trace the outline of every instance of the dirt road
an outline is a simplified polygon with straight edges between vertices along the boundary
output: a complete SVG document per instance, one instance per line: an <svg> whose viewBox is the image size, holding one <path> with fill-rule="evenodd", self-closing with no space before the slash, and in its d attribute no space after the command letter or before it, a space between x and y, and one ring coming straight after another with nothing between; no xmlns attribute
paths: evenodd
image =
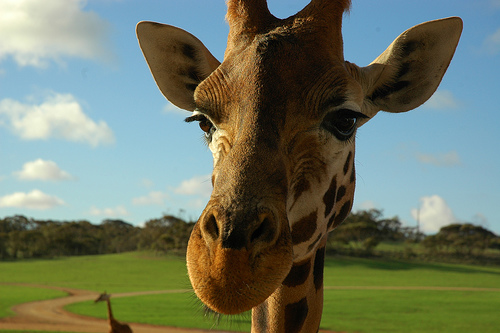
<svg viewBox="0 0 500 333"><path fill-rule="evenodd" d="M12 317L0 319L0 329L52 331L81 332L92 333L96 332L103 333L110 331L106 320L98 319L92 317L80 316L64 310L65 306L74 303L94 300L98 297L98 293L84 290L52 287L28 285L31 287L38 287L49 288L59 290L66 292L68 296L60 298L42 301L31 302L18 305L12 309L17 314ZM134 333L207 333L203 330L193 329L188 329L140 324L129 323ZM137 292L113 294L113 298L152 294L156 294L178 292L185 292L185 290L164 290L166 291Z"/></svg>

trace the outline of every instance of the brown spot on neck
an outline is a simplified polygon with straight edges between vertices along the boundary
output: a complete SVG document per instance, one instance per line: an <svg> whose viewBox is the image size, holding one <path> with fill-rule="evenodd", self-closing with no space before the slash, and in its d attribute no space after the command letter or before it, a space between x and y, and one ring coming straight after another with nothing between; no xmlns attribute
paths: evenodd
<svg viewBox="0 0 500 333"><path fill-rule="evenodd" d="M342 223L348 215L351 209L352 204L351 201L347 201L341 208L338 215L334 218L332 227L335 227Z"/></svg>
<svg viewBox="0 0 500 333"><path fill-rule="evenodd" d="M311 261L307 259L307 261L293 265L288 275L283 282L283 285L290 287L295 287L301 285L305 283L310 273L311 269Z"/></svg>
<svg viewBox="0 0 500 333"><path fill-rule="evenodd" d="M325 194L323 198L323 201L325 205L325 218L330 214L333 208L335 201L337 190L337 186L336 177L333 177L329 188Z"/></svg>
<svg viewBox="0 0 500 333"><path fill-rule="evenodd" d="M304 324L308 314L309 310L307 300L304 296L300 301L292 304L288 304L285 309L285 332L290 333L296 333L300 332Z"/></svg>
<svg viewBox="0 0 500 333"><path fill-rule="evenodd" d="M310 214L304 217L292 226L292 241L293 245L296 245L311 239L315 232L317 228L317 211L315 211Z"/></svg>
<svg viewBox="0 0 500 333"><path fill-rule="evenodd" d="M344 175L347 175L347 173L349 170L350 165L351 163L352 155L352 151L350 151L344 165L343 169Z"/></svg>
<svg viewBox="0 0 500 333"><path fill-rule="evenodd" d="M314 284L317 291L318 291L322 288L323 284L324 267L325 253L325 247L323 247L317 250L314 262L314 268L313 272Z"/></svg>
<svg viewBox="0 0 500 333"><path fill-rule="evenodd" d="M337 192L336 201L337 202L341 200L342 200L342 199L346 193L346 187L344 186L340 186Z"/></svg>

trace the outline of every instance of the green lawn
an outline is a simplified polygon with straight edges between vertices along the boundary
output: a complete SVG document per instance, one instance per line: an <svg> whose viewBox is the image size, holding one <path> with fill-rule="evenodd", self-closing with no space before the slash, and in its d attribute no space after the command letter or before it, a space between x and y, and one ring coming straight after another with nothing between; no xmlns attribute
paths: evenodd
<svg viewBox="0 0 500 333"><path fill-rule="evenodd" d="M1 285L0 283L0 318L10 316L14 314L14 313L11 309L12 306L17 304L30 302L38 300L50 299L65 296L65 293L55 290L40 288L27 287L23 286Z"/></svg>
<svg viewBox="0 0 500 333"><path fill-rule="evenodd" d="M325 301L322 328L347 332L496 332L500 324L498 313L500 306L500 291L385 290L329 289L325 291ZM189 283L183 258L171 257L157 257L144 253L126 253L128 254L13 262L0 262L0 282L23 282L85 289L115 293L132 291L188 289ZM411 263L388 260L377 260L354 258L328 258L325 267L325 286L374 286L408 286L490 288L500 288L500 267L487 267L445 264ZM215 318L204 318L202 307L191 292L117 298L112 299L114 314L120 320L127 322L141 322L165 325L204 328L213 328ZM82 314L102 317L106 315L105 304L87 302L68 306L69 310ZM217 329L249 331L250 319L248 315L229 319L221 319L222 325ZM24 302L28 293L9 286L12 290L7 302L0 303L0 315L8 314L7 308L14 304ZM35 297L48 298L58 296L41 294Z"/></svg>
<svg viewBox="0 0 500 333"><path fill-rule="evenodd" d="M322 327L347 332L419 332L434 333L451 332L456 333L460 332L469 333L475 332L490 333L498 332L500 325L500 319L498 315L500 307L500 292L427 291L403 290L326 290L325 298Z"/></svg>
<svg viewBox="0 0 500 333"><path fill-rule="evenodd" d="M111 255L73 257L45 260L31 260L11 262L0 262L0 282L34 283L38 284L90 290L101 292L105 290L110 293L123 292L190 288L184 259L176 256L155 256L149 253L135 252Z"/></svg>
<svg viewBox="0 0 500 333"><path fill-rule="evenodd" d="M325 286L424 286L449 287L500 288L500 267L486 267L467 265L422 263L406 262L382 259L370 259L345 257L326 260L325 266L325 277L324 282Z"/></svg>

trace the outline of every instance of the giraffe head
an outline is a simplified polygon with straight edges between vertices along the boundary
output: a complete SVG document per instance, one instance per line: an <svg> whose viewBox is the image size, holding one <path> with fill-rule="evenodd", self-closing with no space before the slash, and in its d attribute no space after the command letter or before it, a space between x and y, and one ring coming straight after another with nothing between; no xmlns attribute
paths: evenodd
<svg viewBox="0 0 500 333"><path fill-rule="evenodd" d="M189 275L196 294L210 308L221 313L232 314L248 310L262 303L287 279L293 264L305 261L315 254L319 243L348 215L352 206L355 182L354 159L354 142L356 130L382 110L389 112L404 112L420 106L434 93L451 60L461 34L462 24L460 18L450 18L421 24L403 33L377 58L367 67L359 67L344 60L341 27L343 13L351 5L349 0L314 0L296 15L282 20L273 16L269 11L265 0L229 0L227 19L230 29L224 61L220 64L199 40L187 32L171 26L148 22L139 23L137 30L140 45L160 90L176 106L194 112L186 121L198 121L214 157L213 190L211 197L192 233L188 246L187 261Z"/></svg>
<svg viewBox="0 0 500 333"><path fill-rule="evenodd" d="M106 291L105 292L99 295L97 299L94 300L94 304L95 303L103 301L108 301L111 297L111 296L109 293L108 295Z"/></svg>

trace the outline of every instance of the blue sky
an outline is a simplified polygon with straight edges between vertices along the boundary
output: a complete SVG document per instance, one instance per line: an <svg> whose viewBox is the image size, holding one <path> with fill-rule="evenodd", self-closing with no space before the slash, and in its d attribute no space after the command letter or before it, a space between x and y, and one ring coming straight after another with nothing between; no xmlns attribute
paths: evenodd
<svg viewBox="0 0 500 333"><path fill-rule="evenodd" d="M74 220L84 219L97 223L106 218L118 218L137 225L166 213L196 220L209 198L212 157L202 140L198 126L182 122L189 113L177 109L167 102L156 87L136 41L135 24L142 20L151 20L178 26L196 35L219 60L223 59L228 28L224 20L226 7L223 0L45 0L1 0L0 5L0 217L19 214L39 219ZM425 21L451 16L460 16L464 21L464 32L455 56L437 92L429 102L417 109L405 114L380 114L358 131L356 160L358 183L354 209L379 208L389 217L397 215L407 225L416 225L416 213L419 208L422 229L430 233L451 222L470 222L482 225L500 235L500 213L497 207L500 201L500 171L498 104L500 68L500 0L429 0L413 1L391 0L354 0L351 12L344 20L345 59L362 66L369 64L403 31ZM278 17L287 17L308 4L306 0L269 1L270 10Z"/></svg>

